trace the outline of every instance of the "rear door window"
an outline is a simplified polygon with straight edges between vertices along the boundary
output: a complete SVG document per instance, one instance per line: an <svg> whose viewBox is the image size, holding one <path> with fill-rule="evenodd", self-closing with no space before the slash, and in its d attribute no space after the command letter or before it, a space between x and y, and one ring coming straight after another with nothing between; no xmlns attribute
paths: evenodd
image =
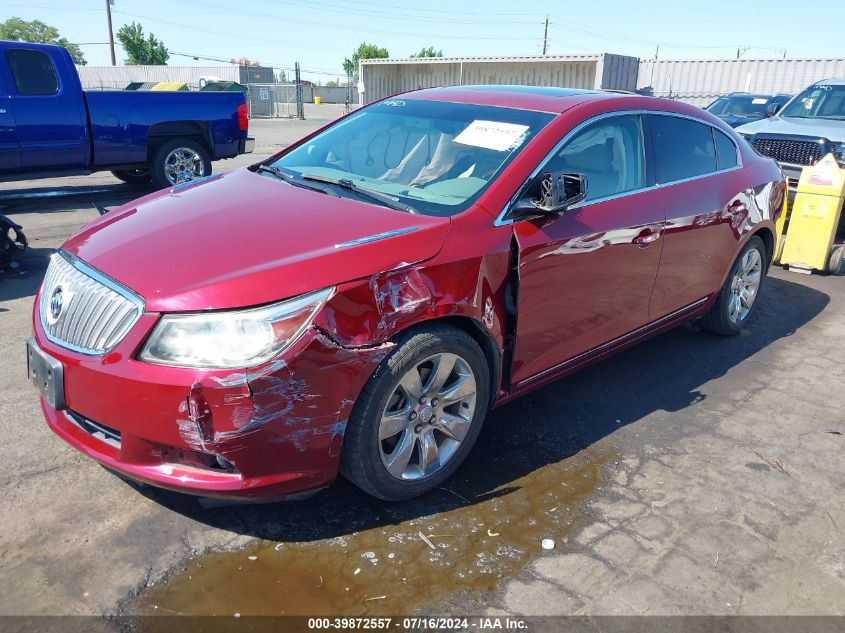
<svg viewBox="0 0 845 633"><path fill-rule="evenodd" d="M737 148L727 135L713 127L713 132L715 139L717 156L718 170L729 169L738 165L737 152Z"/></svg>
<svg viewBox="0 0 845 633"><path fill-rule="evenodd" d="M561 151L546 164L545 169L567 173L579 173L587 176L587 201L598 199L633 191L644 187L644 151L639 117L634 115L623 115L601 120L586 127L574 135L565 145Z"/></svg>
<svg viewBox="0 0 845 633"><path fill-rule="evenodd" d="M649 115L649 125L653 144L655 165L655 176L658 184L663 184L711 173L717 170L716 153L711 126L687 119L673 116Z"/></svg>
<svg viewBox="0 0 845 633"><path fill-rule="evenodd" d="M5 53L18 94L24 96L44 96L57 94L59 89L58 78L52 61L48 55L41 51L29 49L9 49Z"/></svg>

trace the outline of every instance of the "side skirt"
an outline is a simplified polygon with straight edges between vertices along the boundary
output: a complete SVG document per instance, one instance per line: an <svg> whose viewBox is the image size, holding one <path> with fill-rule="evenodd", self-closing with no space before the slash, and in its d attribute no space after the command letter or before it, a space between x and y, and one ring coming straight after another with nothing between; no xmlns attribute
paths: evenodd
<svg viewBox="0 0 845 633"><path fill-rule="evenodd" d="M557 380L586 366L599 361L636 344L670 329L703 316L709 309L716 297L715 294L698 300L670 314L639 328L525 379L513 386L509 392L498 399L495 406L499 406Z"/></svg>

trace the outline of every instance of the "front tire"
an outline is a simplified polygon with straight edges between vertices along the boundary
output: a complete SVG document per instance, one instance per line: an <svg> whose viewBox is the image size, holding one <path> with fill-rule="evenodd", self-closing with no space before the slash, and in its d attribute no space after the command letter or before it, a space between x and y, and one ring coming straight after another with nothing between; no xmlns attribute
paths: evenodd
<svg viewBox="0 0 845 633"><path fill-rule="evenodd" d="M167 188L203 177L211 174L212 168L208 152L201 144L194 140L186 138L176 138L164 143L156 149L151 164L152 181L158 189Z"/></svg>
<svg viewBox="0 0 845 633"><path fill-rule="evenodd" d="M750 238L737 257L725 282L709 312L701 319L700 324L702 328L718 334L730 336L738 334L747 323L756 305L767 267L766 247L761 239L755 235Z"/></svg>
<svg viewBox="0 0 845 633"><path fill-rule="evenodd" d="M448 325L432 325L399 337L393 352L385 358L368 381L354 407L347 426L341 460L341 473L367 493L387 501L406 500L426 493L438 487L458 469L478 437L490 400L490 370L484 354L476 341L464 331Z"/></svg>

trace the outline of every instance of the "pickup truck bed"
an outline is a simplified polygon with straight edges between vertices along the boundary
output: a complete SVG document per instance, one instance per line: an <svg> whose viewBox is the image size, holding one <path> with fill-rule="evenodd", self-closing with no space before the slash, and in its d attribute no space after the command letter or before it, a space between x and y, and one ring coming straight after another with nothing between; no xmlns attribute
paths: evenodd
<svg viewBox="0 0 845 633"><path fill-rule="evenodd" d="M130 91L84 92L68 52L59 46L0 41L0 180L15 180L108 170L127 182L150 182L163 187L211 174L211 160L225 159L251 151L254 143L248 136L247 107L242 93L140 92Z"/></svg>

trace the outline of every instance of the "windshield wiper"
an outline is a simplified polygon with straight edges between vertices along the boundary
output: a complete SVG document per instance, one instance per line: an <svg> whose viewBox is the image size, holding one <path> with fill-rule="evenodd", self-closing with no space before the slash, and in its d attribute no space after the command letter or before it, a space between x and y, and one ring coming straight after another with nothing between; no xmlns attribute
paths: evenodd
<svg viewBox="0 0 845 633"><path fill-rule="evenodd" d="M361 197L368 198L391 209L403 211L410 213L416 213L414 208L401 202L396 198L361 186L349 179L337 179L325 176L312 174L302 174L302 179L311 181L322 182L340 187L353 192L357 194Z"/></svg>
<svg viewBox="0 0 845 633"><path fill-rule="evenodd" d="M280 169L272 165L266 164L260 164L256 170L256 171L269 173L289 184L307 189L321 192L327 194L331 194L326 188L304 182L291 174Z"/></svg>

